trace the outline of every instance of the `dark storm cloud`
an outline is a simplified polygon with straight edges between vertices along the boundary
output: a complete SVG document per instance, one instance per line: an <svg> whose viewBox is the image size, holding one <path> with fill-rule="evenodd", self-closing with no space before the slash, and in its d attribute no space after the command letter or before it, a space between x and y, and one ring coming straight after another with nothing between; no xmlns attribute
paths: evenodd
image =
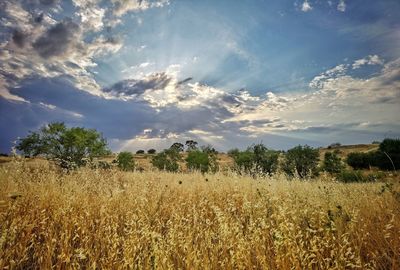
<svg viewBox="0 0 400 270"><path fill-rule="evenodd" d="M25 46L27 42L27 34L20 30L16 29L13 31L12 38L13 42L19 47L21 48Z"/></svg>
<svg viewBox="0 0 400 270"><path fill-rule="evenodd" d="M133 96L133 97L141 95L147 90L154 89L162 89L166 87L171 81L171 77L164 73L156 73L151 75L150 75L145 78L141 80L130 79L121 81L115 84L108 88L105 88L104 91L108 93L111 93L117 96Z"/></svg>
<svg viewBox="0 0 400 270"><path fill-rule="evenodd" d="M43 21L44 17L44 13L41 13L35 17L34 20L35 23L41 23Z"/></svg>
<svg viewBox="0 0 400 270"><path fill-rule="evenodd" d="M70 19L65 19L65 20L57 24L49 29L37 40L33 43L33 47L38 53L41 57L46 58L62 55L66 53L77 40L76 39L80 30L79 25L74 22Z"/></svg>

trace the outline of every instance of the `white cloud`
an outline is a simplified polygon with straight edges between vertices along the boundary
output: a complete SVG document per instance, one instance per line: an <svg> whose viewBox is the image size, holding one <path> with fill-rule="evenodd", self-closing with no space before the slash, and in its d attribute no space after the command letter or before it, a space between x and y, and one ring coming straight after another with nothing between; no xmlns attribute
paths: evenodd
<svg viewBox="0 0 400 270"><path fill-rule="evenodd" d="M363 66L364 65L383 65L384 63L384 61L377 55L370 55L361 59L355 60L352 66L353 69L357 69Z"/></svg>
<svg viewBox="0 0 400 270"><path fill-rule="evenodd" d="M301 9L303 12L307 12L312 10L313 9L309 2L306 0L302 3Z"/></svg>
<svg viewBox="0 0 400 270"><path fill-rule="evenodd" d="M344 0L339 0L339 5L338 3L337 9L338 11L345 12L346 8L346 4Z"/></svg>
<svg viewBox="0 0 400 270"><path fill-rule="evenodd" d="M76 13L77 16L80 17L81 22L84 26L85 31L93 31L97 32L103 29L104 24L103 20L105 16L106 9L98 7L99 0L73 0L73 4L79 9Z"/></svg>
<svg viewBox="0 0 400 270"><path fill-rule="evenodd" d="M114 14L117 16L121 16L128 12L133 11L138 11L145 10L151 8L159 8L169 4L169 1L167 0L150 1L146 0L111 0L114 6Z"/></svg>

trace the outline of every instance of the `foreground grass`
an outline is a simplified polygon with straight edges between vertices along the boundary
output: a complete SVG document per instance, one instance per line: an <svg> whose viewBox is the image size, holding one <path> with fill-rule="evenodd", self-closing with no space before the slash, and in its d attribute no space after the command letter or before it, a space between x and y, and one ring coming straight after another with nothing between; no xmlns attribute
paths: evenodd
<svg viewBox="0 0 400 270"><path fill-rule="evenodd" d="M397 184L387 185L381 183L359 184L342 184L323 179L307 182L295 180L289 182L280 175L269 179L254 179L232 175L175 174L155 172L135 173L83 170L64 175L44 166L33 168L19 162L13 162L0 168L0 269L69 269L73 268L108 269L326 269L400 269L400 201Z"/></svg>

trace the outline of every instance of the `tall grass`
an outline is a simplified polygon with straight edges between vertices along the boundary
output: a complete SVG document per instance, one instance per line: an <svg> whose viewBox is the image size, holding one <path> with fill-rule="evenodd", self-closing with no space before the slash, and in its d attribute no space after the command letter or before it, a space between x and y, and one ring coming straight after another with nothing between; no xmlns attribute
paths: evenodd
<svg viewBox="0 0 400 270"><path fill-rule="evenodd" d="M397 183L391 185L375 183L345 184L322 178L314 181L287 180L279 175L270 178L256 179L230 174L203 175L195 173L189 174L179 174L156 172L126 172L83 169L64 175L49 167L43 166L32 167L20 162L14 162L0 167L0 269L68 269L75 268L98 269L350 269L400 269L400 201Z"/></svg>

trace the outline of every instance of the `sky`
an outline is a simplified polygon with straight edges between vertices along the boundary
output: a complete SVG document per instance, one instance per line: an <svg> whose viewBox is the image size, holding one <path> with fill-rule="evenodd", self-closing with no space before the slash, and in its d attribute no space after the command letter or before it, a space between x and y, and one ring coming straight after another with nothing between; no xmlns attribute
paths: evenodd
<svg viewBox="0 0 400 270"><path fill-rule="evenodd" d="M236 147L243 149L254 143L263 143L271 149L286 149L302 144L318 147L338 142L344 144L370 143L400 136L400 1L396 0L275 0L250 0L244 1L216 0L2 0L0 6L0 152L9 152L17 140L51 122L62 121L68 126L79 126L96 129L101 132L114 152L154 148L160 150L168 147L173 143L194 139L202 145L211 144L220 152Z"/></svg>

